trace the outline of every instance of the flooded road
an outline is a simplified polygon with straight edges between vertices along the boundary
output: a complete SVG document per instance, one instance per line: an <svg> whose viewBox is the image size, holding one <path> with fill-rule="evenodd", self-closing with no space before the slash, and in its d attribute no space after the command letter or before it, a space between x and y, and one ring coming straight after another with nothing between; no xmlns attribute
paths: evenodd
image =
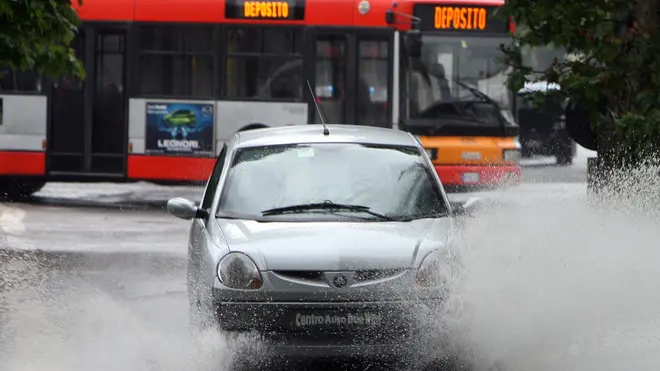
<svg viewBox="0 0 660 371"><path fill-rule="evenodd" d="M542 163L526 167L526 183L513 189L478 194L491 202L491 208L466 225L468 248L463 257L465 269L450 300L454 311L436 314L448 322L446 330L478 371L500 364L507 370L551 371L657 370L660 365L660 270L656 269L660 256L658 213L631 211L614 200L608 205L595 207L586 200L582 166L557 167ZM150 201L179 195L194 198L201 190L139 184L111 190L109 184L76 191L72 184L48 186L40 196L43 202L0 205L0 244L4 248L0 254L0 370L89 371L228 370L236 344L214 333L192 338L188 330L185 279L186 241L189 223L169 216L162 210L129 210L98 208L98 203L133 203L135 199L152 197ZM47 205L76 197L93 208L75 204L59 207ZM339 364L328 369L371 369L368 365ZM455 195L451 198L463 198L470 195Z"/></svg>

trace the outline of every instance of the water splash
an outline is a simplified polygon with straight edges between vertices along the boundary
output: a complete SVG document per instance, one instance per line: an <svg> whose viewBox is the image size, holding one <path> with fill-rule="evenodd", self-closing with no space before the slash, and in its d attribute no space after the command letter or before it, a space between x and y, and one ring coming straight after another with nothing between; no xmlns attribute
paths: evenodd
<svg viewBox="0 0 660 371"><path fill-rule="evenodd" d="M187 312L178 304L187 305L187 300L182 296L171 299L164 297L161 305L152 298L150 305L142 310L139 303L129 304L98 289L84 276L75 272L60 274L48 267L38 258L29 256L6 261L1 266L2 284L0 290L0 369L7 371L40 370L55 371L81 371L85 370L114 371L118 370L137 371L178 371L187 369L203 371L216 371L224 369L231 363L232 348L225 338L217 332L212 331L192 336L183 315ZM158 309L154 316L171 316L172 321L149 321L148 310Z"/></svg>
<svg viewBox="0 0 660 371"><path fill-rule="evenodd" d="M438 330L476 371L489 370L496 364L507 370L540 371L584 371L657 370L660 364L660 216L658 169L647 167L618 176L618 189L608 190L594 199L587 198L584 185L523 186L492 195L497 204L467 224L465 249L448 305L440 317ZM7 263L6 256L0 256L0 370L88 371L218 370L229 364L235 343L214 332L191 338L184 321L163 328L163 321L145 321L144 313L137 313L138 305L130 305L99 290L83 276L50 273L39 261L29 259ZM162 315L178 318L185 315L187 301L181 296L159 306Z"/></svg>
<svg viewBox="0 0 660 371"><path fill-rule="evenodd" d="M617 176L617 185L592 198L587 196L585 184L566 186L566 192L557 196L538 193L533 197L521 190L510 190L495 208L471 221L466 228L467 249L463 257L464 269L456 287L452 308L461 308L452 316L444 316L452 319L451 334L454 344L477 370L488 370L499 364L508 370L554 371L559 370L603 371L628 369L656 371L660 363L660 232L658 225L660 218L660 191L657 168L647 167Z"/></svg>

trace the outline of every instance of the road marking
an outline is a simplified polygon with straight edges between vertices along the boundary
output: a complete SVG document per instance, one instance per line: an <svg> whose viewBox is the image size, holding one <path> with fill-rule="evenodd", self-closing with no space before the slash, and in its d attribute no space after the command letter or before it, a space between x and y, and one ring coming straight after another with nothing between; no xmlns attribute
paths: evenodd
<svg viewBox="0 0 660 371"><path fill-rule="evenodd" d="M15 235L21 235L25 233L25 225L23 221L26 215L26 212L18 208L4 206L0 206L0 230L6 234Z"/></svg>

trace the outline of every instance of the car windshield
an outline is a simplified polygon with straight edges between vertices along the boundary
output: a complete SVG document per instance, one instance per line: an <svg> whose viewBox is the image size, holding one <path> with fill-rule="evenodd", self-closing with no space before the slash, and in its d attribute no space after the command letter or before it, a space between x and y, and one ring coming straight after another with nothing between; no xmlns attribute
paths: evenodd
<svg viewBox="0 0 660 371"><path fill-rule="evenodd" d="M228 175L218 208L218 217L240 217L258 220L286 217L292 215L276 215L264 217L262 212L278 208L316 203L330 203L363 207L388 218L377 218L370 214L357 209L330 210L318 208L295 213L296 220L313 218L322 215L325 220L336 220L340 218L353 218L357 220L399 220L446 216L448 211L439 186L420 151L414 147L376 146L352 143L324 143L320 144L303 144L244 148L237 151Z"/></svg>
<svg viewBox="0 0 660 371"><path fill-rule="evenodd" d="M513 40L509 37L449 36L434 34L423 34L422 39L423 45L421 58L411 60L410 79L411 118L429 118L429 110L444 102L479 100L468 87L472 87L485 94L498 104L502 110L510 110L511 104L511 95L506 85L507 73L507 67L502 60L503 54L499 48L500 44L510 44ZM500 125L499 121L493 121L493 124Z"/></svg>

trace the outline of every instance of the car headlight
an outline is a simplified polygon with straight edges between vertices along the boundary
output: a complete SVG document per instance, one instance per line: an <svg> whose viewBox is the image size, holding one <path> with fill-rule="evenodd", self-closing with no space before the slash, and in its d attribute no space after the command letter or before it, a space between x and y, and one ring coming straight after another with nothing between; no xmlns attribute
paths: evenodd
<svg viewBox="0 0 660 371"><path fill-rule="evenodd" d="M232 252L220 259L217 268L217 277L224 286L235 289L252 290L261 288L263 284L263 279L255 263L245 254L237 252Z"/></svg>
<svg viewBox="0 0 660 371"><path fill-rule="evenodd" d="M518 149L507 149L503 150L503 161L514 162L519 162L521 159L521 151Z"/></svg>
<svg viewBox="0 0 660 371"><path fill-rule="evenodd" d="M438 251L436 251L429 254L425 257L417 271L416 280L418 286L425 288L431 288L435 287L440 288L446 288L448 284L448 278L451 271L451 268L446 260L442 258Z"/></svg>

